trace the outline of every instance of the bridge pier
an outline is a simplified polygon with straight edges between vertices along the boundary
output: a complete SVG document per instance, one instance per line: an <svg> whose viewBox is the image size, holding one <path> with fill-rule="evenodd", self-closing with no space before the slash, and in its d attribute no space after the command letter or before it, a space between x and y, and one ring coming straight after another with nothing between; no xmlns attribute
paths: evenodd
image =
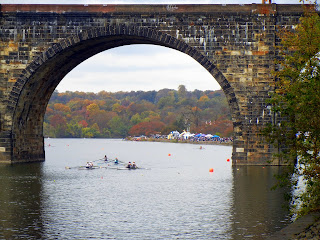
<svg viewBox="0 0 320 240"><path fill-rule="evenodd" d="M257 128L259 129L253 129L245 130L241 132L242 137L235 138L233 145L233 154L232 152L233 165L274 165L278 166L283 165L287 165L274 155L278 153L278 149L275 149L273 145L266 143L264 139L261 135L261 131L263 127ZM254 128L257 126L252 126Z"/></svg>
<svg viewBox="0 0 320 240"><path fill-rule="evenodd" d="M12 161L12 144L11 133L7 131L1 131L0 134L0 163L11 163Z"/></svg>
<svg viewBox="0 0 320 240"><path fill-rule="evenodd" d="M1 146L0 149L0 163L11 164L17 163L34 162L41 162L45 161L44 139L42 135L34 136L29 136L21 135L17 138L14 138L10 132L1 132L0 139Z"/></svg>

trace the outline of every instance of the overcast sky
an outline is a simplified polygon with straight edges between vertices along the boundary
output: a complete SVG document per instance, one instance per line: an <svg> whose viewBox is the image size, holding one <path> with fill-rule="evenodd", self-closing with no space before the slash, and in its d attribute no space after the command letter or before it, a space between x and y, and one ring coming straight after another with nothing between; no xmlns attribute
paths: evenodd
<svg viewBox="0 0 320 240"><path fill-rule="evenodd" d="M61 82L56 89L60 92L69 91L98 92L103 90L112 92L121 91L141 90L145 91L166 88L177 89L182 84L186 86L187 90L216 90L221 88L215 80L202 66L189 56L178 51L163 47L151 45L132 45L115 48L98 54L83 62L70 72ZM76 0L0 0L1 4L193 4L242 4L261 3L261 0L177 0ZM299 4L299 0L274 0L273 2L279 4Z"/></svg>

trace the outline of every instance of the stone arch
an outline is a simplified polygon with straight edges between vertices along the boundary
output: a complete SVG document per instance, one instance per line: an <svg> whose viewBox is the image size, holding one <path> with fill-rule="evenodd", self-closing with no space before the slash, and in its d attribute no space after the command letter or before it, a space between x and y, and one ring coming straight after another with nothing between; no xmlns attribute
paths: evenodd
<svg viewBox="0 0 320 240"><path fill-rule="evenodd" d="M235 128L241 124L240 113L238 103L233 89L219 69L195 48L190 46L185 42L165 33L151 28L128 25L111 25L101 28L93 28L89 30L78 33L51 45L47 50L33 60L23 71L8 96L7 112L6 117L12 119L12 125L7 127L11 132L11 143L12 147L11 152L11 156L12 162L35 161L44 161L43 124L43 120L47 104L53 92L64 76L80 63L92 56L98 53L115 47L133 44L149 44L158 45L174 49L189 55L202 65L216 80L222 88L228 100ZM242 132L237 130L236 136Z"/></svg>

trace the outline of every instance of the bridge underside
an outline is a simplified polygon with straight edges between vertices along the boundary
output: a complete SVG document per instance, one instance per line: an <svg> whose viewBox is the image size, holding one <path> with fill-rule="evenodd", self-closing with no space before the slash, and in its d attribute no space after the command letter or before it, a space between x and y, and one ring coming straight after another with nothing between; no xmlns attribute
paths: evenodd
<svg viewBox="0 0 320 240"><path fill-rule="evenodd" d="M178 50L192 57L204 67L220 85L228 100L234 126L234 139L232 159L234 165L282 165L277 159L271 159L274 149L264 141L260 132L268 122L276 123L266 103L268 93L274 89L274 81L271 73L275 68L274 61L277 56L276 48L277 40L275 31L278 26L293 26L297 23L302 12L302 8L295 5L291 7L279 5L255 5L157 5L153 6L139 5L94 5L90 6L72 5L11 5L1 5L0 56L1 61L0 74L0 162L13 163L39 161L45 161L43 133L43 121L46 108L51 95L64 76L83 61L98 53L115 47L133 44L154 44Z"/></svg>

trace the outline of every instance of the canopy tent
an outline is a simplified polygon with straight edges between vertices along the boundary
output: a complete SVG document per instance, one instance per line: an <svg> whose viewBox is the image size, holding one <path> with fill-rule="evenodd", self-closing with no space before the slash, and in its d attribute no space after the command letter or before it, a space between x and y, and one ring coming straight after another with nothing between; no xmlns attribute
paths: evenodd
<svg viewBox="0 0 320 240"><path fill-rule="evenodd" d="M195 137L205 137L207 135L200 133L195 135L193 136Z"/></svg>
<svg viewBox="0 0 320 240"><path fill-rule="evenodd" d="M195 136L195 134L190 134L192 133L188 132L184 134L183 137L185 139L189 139L191 137Z"/></svg>

